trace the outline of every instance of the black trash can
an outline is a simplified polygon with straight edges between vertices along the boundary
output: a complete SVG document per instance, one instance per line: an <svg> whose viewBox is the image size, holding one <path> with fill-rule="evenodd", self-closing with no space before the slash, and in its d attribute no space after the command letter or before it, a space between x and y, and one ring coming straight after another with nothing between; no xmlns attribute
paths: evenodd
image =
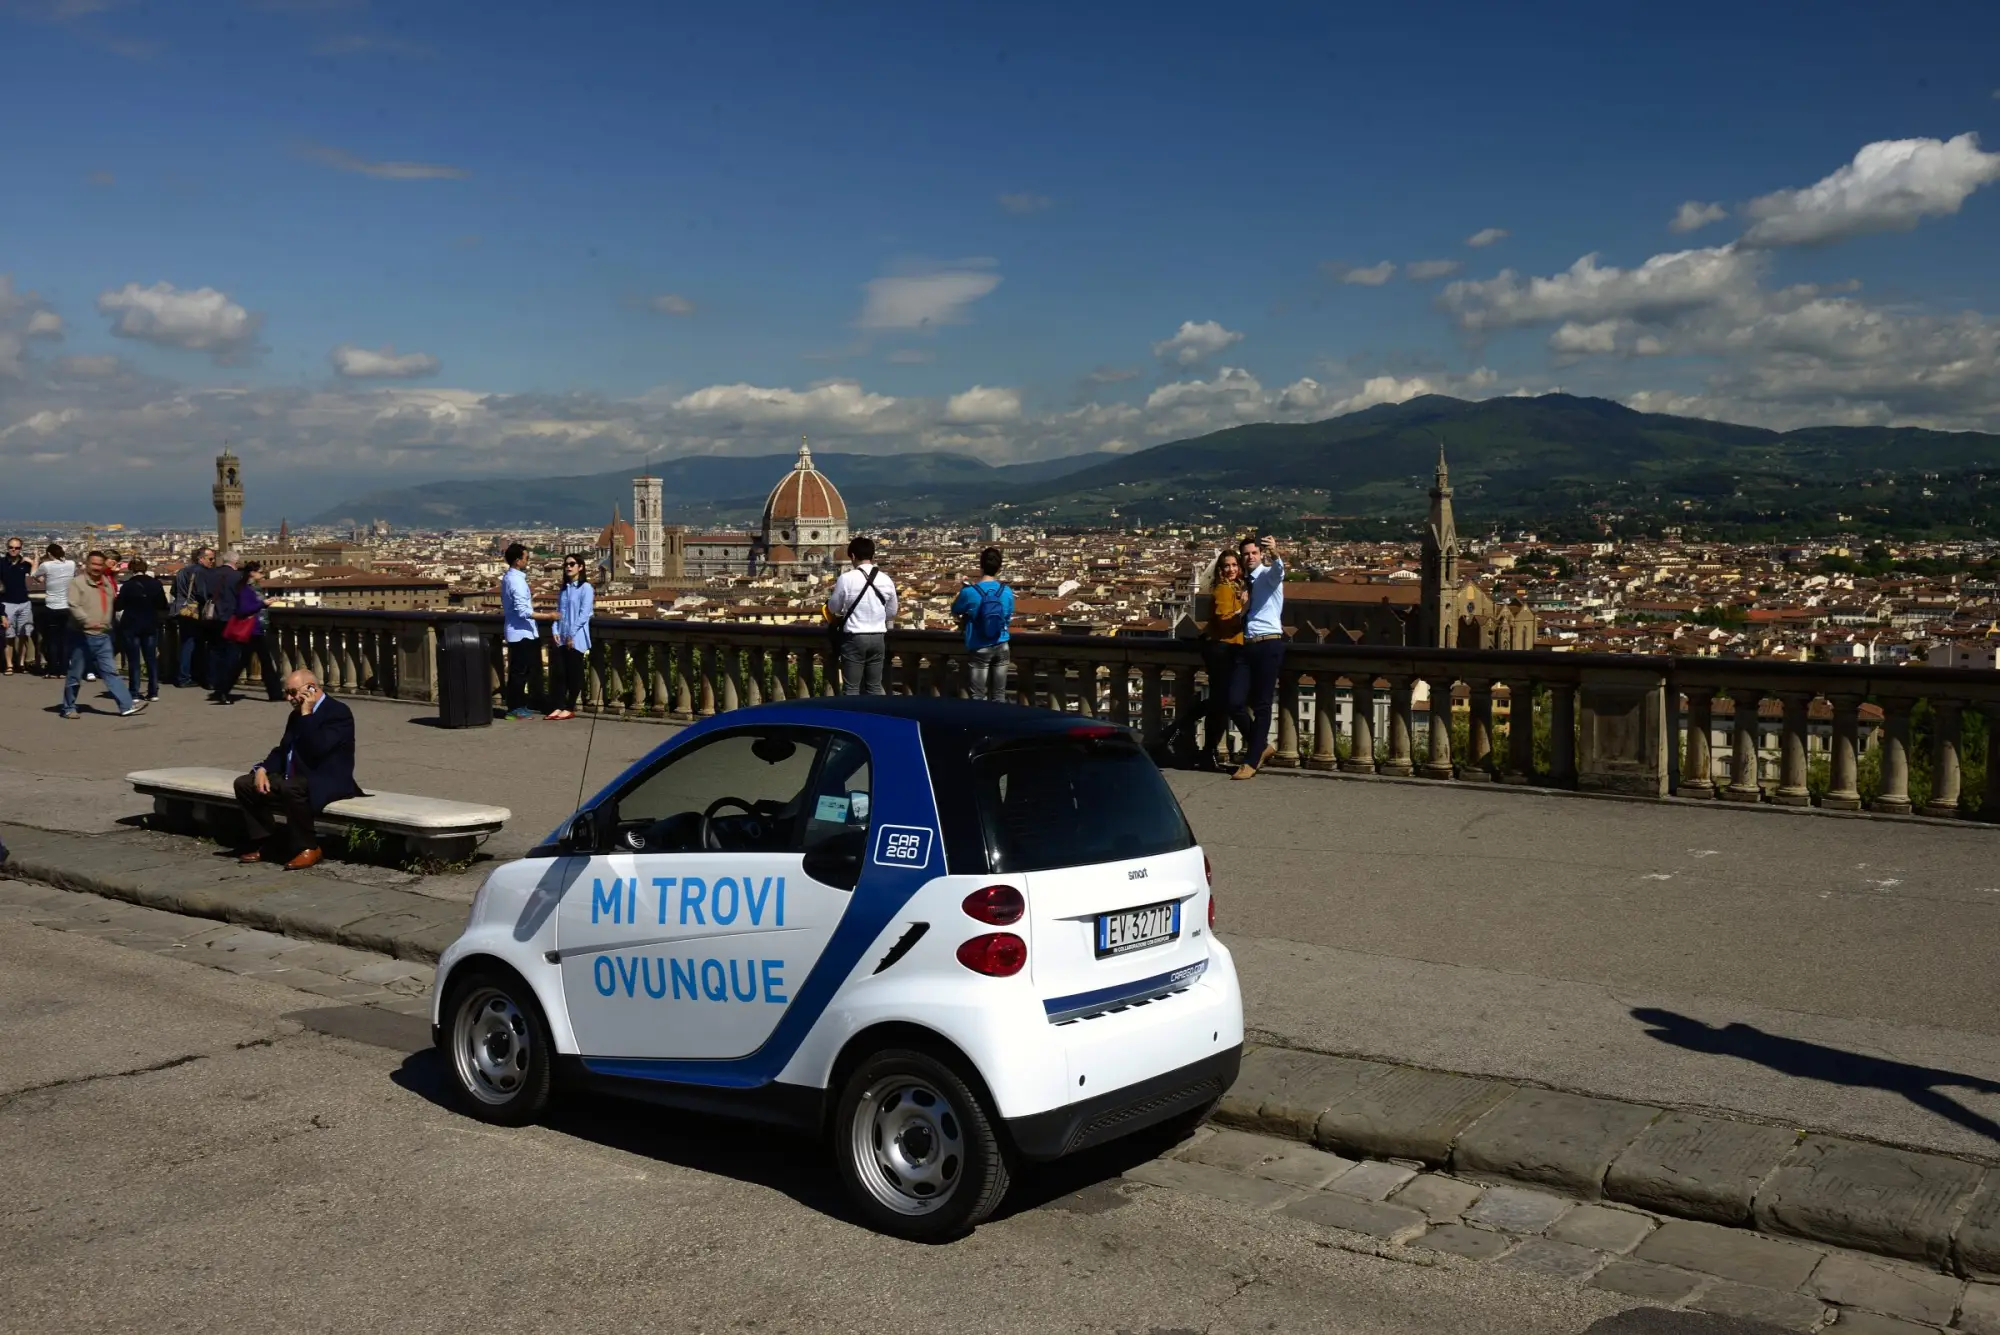
<svg viewBox="0 0 2000 1335"><path fill-rule="evenodd" d="M473 623L460 621L440 624L437 634L438 699L440 726L447 728L488 726L494 721L488 642L485 633Z"/></svg>

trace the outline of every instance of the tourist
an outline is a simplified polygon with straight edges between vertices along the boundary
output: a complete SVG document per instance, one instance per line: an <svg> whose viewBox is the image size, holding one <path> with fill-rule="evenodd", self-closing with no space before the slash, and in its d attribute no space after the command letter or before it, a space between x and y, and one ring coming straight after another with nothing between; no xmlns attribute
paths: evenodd
<svg viewBox="0 0 2000 1335"><path fill-rule="evenodd" d="M205 657L198 665L197 654L202 647L200 629L205 607L205 582L207 569L214 563L214 549L204 546L197 549L192 559L180 567L173 576L171 610L177 623L178 644L176 687L186 688L195 685L198 666L200 678L205 681L208 676Z"/></svg>
<svg viewBox="0 0 2000 1335"><path fill-rule="evenodd" d="M1002 554L997 547L987 547L979 556L982 579L964 585L950 609L962 626L968 655L968 697L974 700L1006 701L1010 661L1009 628L1015 605L1013 590L996 579L1002 566Z"/></svg>
<svg viewBox="0 0 2000 1335"><path fill-rule="evenodd" d="M117 670L112 640L115 600L114 584L108 573L103 551L89 552L82 577L68 582L66 616L73 624L67 635L71 654L60 713L63 719L77 719L77 692L86 675L86 666L94 666L118 705L122 716L133 716L145 710L147 702L133 700Z"/></svg>
<svg viewBox="0 0 2000 1335"><path fill-rule="evenodd" d="M1282 623L1284 568L1272 537L1246 538L1239 545L1247 587L1244 638L1230 692L1231 715L1241 729L1248 720L1249 728L1245 731L1246 759L1231 777L1237 780L1252 779L1278 749L1270 740L1273 705L1286 643Z"/></svg>
<svg viewBox="0 0 2000 1335"><path fill-rule="evenodd" d="M239 575L235 565L238 555L231 549L205 567L201 581L205 599L202 607L201 638L206 665L203 683L214 695L221 695L224 675L229 665L229 656L222 633L234 612Z"/></svg>
<svg viewBox="0 0 2000 1335"><path fill-rule="evenodd" d="M535 661L540 655L539 633L534 617L532 597L525 570L529 550L522 544L514 541L505 549L506 569L502 581L503 630L506 658L504 701L507 719L518 720L533 717L536 711L528 706L527 699Z"/></svg>
<svg viewBox="0 0 2000 1335"><path fill-rule="evenodd" d="M292 706L282 738L266 758L234 782L248 843L237 855L240 862L281 861L289 870L304 870L322 861L315 823L316 816L334 801L364 795L354 779L356 744L353 714L345 704L324 694L313 672L299 668L284 678L282 695ZM286 843L274 848L273 807L285 815Z"/></svg>
<svg viewBox="0 0 2000 1335"><path fill-rule="evenodd" d="M26 582L33 568L23 554L23 540L17 537L7 541L4 557L0 557L0 625L4 625L4 675L27 671L27 659L34 628L34 616Z"/></svg>
<svg viewBox="0 0 2000 1335"><path fill-rule="evenodd" d="M118 615L118 631L125 653L130 692L135 698L158 699L160 685L158 655L161 615L168 607L167 595L142 558L134 556L128 565L128 576L115 595L114 607ZM148 689L140 691L142 670Z"/></svg>
<svg viewBox="0 0 2000 1335"><path fill-rule="evenodd" d="M555 629L557 693L556 707L546 717L550 720L571 719L585 686L588 656L591 647L590 626L594 610L594 590L587 578L587 567L583 556L571 555L563 561L563 579L558 598L558 617Z"/></svg>
<svg viewBox="0 0 2000 1335"><path fill-rule="evenodd" d="M248 660L254 654L259 664L262 684L270 701L281 700L280 677L268 642L268 605L258 585L262 567L261 562L246 561L238 572L234 609L222 632L222 648L225 659L216 701L223 704L235 704L235 687Z"/></svg>
<svg viewBox="0 0 2000 1335"><path fill-rule="evenodd" d="M898 596L892 580L874 564L875 544L867 537L854 537L847 546L853 567L839 577L827 601L825 613L838 641L843 694L883 695L887 628L898 612Z"/></svg>
<svg viewBox="0 0 2000 1335"><path fill-rule="evenodd" d="M1225 550L1218 555L1213 567L1210 592L1212 613L1202 627L1201 653L1208 684L1208 693L1201 761L1202 768L1222 768L1227 764L1229 723L1236 721L1247 746L1254 724L1245 709L1241 718L1232 721L1230 703L1233 685L1244 643L1246 589L1241 558L1237 551Z"/></svg>
<svg viewBox="0 0 2000 1335"><path fill-rule="evenodd" d="M46 547L44 557L34 573L44 581L44 614L39 618L44 658L44 675L51 677L62 675L68 667L70 633L69 590L77 569L75 561L65 558L64 550L60 542L52 542Z"/></svg>

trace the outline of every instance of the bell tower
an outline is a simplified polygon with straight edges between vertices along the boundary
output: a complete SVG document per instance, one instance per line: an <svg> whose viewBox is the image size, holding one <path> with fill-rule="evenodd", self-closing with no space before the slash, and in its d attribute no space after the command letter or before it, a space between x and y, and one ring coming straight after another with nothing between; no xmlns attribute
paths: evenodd
<svg viewBox="0 0 2000 1335"><path fill-rule="evenodd" d="M1441 441L1434 483L1429 492L1430 512L1421 552L1421 580L1422 644L1434 647L1453 647L1457 641L1458 601L1460 590L1458 574L1458 547L1452 505L1453 493Z"/></svg>
<svg viewBox="0 0 2000 1335"><path fill-rule="evenodd" d="M242 511L243 499L239 459L226 449L216 460L216 477L211 493L216 516L218 552L225 553L240 549L243 541Z"/></svg>

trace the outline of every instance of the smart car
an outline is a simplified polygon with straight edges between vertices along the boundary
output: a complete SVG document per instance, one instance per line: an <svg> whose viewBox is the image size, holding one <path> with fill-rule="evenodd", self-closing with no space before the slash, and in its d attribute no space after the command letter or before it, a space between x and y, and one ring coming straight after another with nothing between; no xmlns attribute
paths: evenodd
<svg viewBox="0 0 2000 1335"><path fill-rule="evenodd" d="M1160 771L1126 728L1014 705L925 698L841 696L735 710L685 728L619 777L525 857L494 870L477 896L465 931L438 963L433 1028L467 1112L490 1123L526 1124L563 1091L602 1091L824 1135L848 1194L871 1227L920 1241L954 1237L985 1219L1004 1198L1012 1172L1163 1123L1199 1121L1236 1077L1243 1039L1241 998L1231 954L1217 939L1208 862Z"/></svg>

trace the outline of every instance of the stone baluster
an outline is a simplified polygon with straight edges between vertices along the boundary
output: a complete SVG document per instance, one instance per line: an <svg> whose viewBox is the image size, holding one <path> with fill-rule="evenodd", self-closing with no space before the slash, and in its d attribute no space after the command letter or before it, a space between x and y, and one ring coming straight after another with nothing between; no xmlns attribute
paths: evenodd
<svg viewBox="0 0 2000 1335"><path fill-rule="evenodd" d="M1687 710L1683 741L1682 770L1677 790L1679 796L1694 799L1713 799L1716 792L1712 771L1713 765L1711 742L1713 723L1713 702L1715 691L1714 687L1699 686L1686 688Z"/></svg>
<svg viewBox="0 0 2000 1335"><path fill-rule="evenodd" d="M360 654L362 662L362 686L370 695L384 695L383 665L384 656L381 652L381 636L379 631L369 628L360 633Z"/></svg>
<svg viewBox="0 0 2000 1335"><path fill-rule="evenodd" d="M1982 796L1981 817L1987 821L2000 821L2000 706L1988 702L1982 705L1987 725L1987 762L1985 770L1985 787Z"/></svg>
<svg viewBox="0 0 2000 1335"><path fill-rule="evenodd" d="M1299 706L1300 702L1299 672L1281 670L1277 695L1277 725L1276 750L1268 764L1280 768L1300 768Z"/></svg>
<svg viewBox="0 0 2000 1335"><path fill-rule="evenodd" d="M1501 776L1503 782L1518 784L1532 784L1537 778L1534 745L1534 729L1536 684L1527 678L1508 681L1509 700L1508 741L1506 766Z"/></svg>
<svg viewBox="0 0 2000 1335"><path fill-rule="evenodd" d="M1932 795L1922 809L1924 815L1941 818L1959 817L1959 800L1962 780L1960 760L1960 721L1962 706L1958 701L1932 699L1933 712L1931 746L1932 768Z"/></svg>
<svg viewBox="0 0 2000 1335"><path fill-rule="evenodd" d="M1079 698L1079 712L1083 717L1094 718L1101 712L1099 706L1098 680L1099 664L1093 660L1085 659L1077 664Z"/></svg>
<svg viewBox="0 0 2000 1335"><path fill-rule="evenodd" d="M607 699L606 681L609 671L607 661L610 650L607 636L600 634L593 638L591 647L585 656L580 702L586 710L595 713L605 712Z"/></svg>
<svg viewBox="0 0 2000 1335"><path fill-rule="evenodd" d="M1174 760L1178 765L1191 768L1197 761L1198 749L1195 725L1200 707L1197 699L1194 667L1185 661L1175 665L1174 694L1177 729L1174 744Z"/></svg>
<svg viewBox="0 0 2000 1335"><path fill-rule="evenodd" d="M1808 783L1807 738L1809 707L1815 693L1804 691L1786 691L1781 694L1782 707L1780 784L1771 797L1774 804L1789 806L1805 806L1811 804Z"/></svg>
<svg viewBox="0 0 2000 1335"><path fill-rule="evenodd" d="M1414 678L1405 676L1389 677L1390 689L1388 756L1378 767L1380 773L1400 777L1409 777L1413 771L1411 715Z"/></svg>
<svg viewBox="0 0 2000 1335"><path fill-rule="evenodd" d="M1130 727L1132 722L1130 691L1131 670L1129 665L1121 662L1110 665L1108 670L1109 708L1111 720L1119 726Z"/></svg>
<svg viewBox="0 0 2000 1335"><path fill-rule="evenodd" d="M1044 660L1043 671L1048 707L1055 712L1067 712L1067 665L1058 659Z"/></svg>
<svg viewBox="0 0 2000 1335"><path fill-rule="evenodd" d="M1493 683L1489 680L1475 679L1468 682L1469 695L1468 755L1457 776L1463 780L1481 782L1491 781L1496 761L1493 752Z"/></svg>
<svg viewBox="0 0 2000 1335"><path fill-rule="evenodd" d="M746 689L746 703L750 708L764 703L766 699L764 685L768 668L768 655L765 647L753 647L747 650Z"/></svg>
<svg viewBox="0 0 2000 1335"><path fill-rule="evenodd" d="M1305 768L1324 771L1334 770L1338 762L1336 741L1338 700L1336 679L1330 671L1320 670L1314 674L1314 719L1312 752L1303 762Z"/></svg>
<svg viewBox="0 0 2000 1335"><path fill-rule="evenodd" d="M1850 811L1859 810L1861 803L1858 787L1858 745L1860 696L1851 694L1829 695L1833 718L1829 789L1821 800L1821 806L1828 809Z"/></svg>
<svg viewBox="0 0 2000 1335"><path fill-rule="evenodd" d="M667 647L667 658L672 678L673 691L670 717L677 720L688 720L693 717L694 695L692 684L693 671L692 667L693 657L691 647L683 641L671 641Z"/></svg>
<svg viewBox="0 0 2000 1335"><path fill-rule="evenodd" d="M667 645L657 640L649 644L647 661L650 699L648 714L656 718L664 718L670 713L672 706L669 682L670 671Z"/></svg>
<svg viewBox="0 0 2000 1335"><path fill-rule="evenodd" d="M1428 732L1428 757L1421 769L1422 777L1448 781L1455 776L1452 752L1451 725L1452 695L1452 679L1448 677L1433 677L1426 680L1429 693Z"/></svg>
<svg viewBox="0 0 2000 1335"><path fill-rule="evenodd" d="M1912 806L1908 791L1910 727L1913 700L1891 697L1881 701L1884 718L1879 732L1881 791L1870 805L1871 810L1885 814L1897 815L1910 814Z"/></svg>
<svg viewBox="0 0 2000 1335"><path fill-rule="evenodd" d="M735 646L726 643L716 647L716 677L720 687L719 712L730 712L742 706L741 666L742 654Z"/></svg>
<svg viewBox="0 0 2000 1335"><path fill-rule="evenodd" d="M1734 714L1732 736L1731 781L1718 795L1726 800L1753 803L1763 800L1758 767L1759 725L1759 707L1764 693L1753 689L1732 687L1730 691Z"/></svg>
<svg viewBox="0 0 2000 1335"><path fill-rule="evenodd" d="M1551 763L1549 782L1553 787L1575 787L1577 778L1575 710L1576 687L1569 683L1552 683L1549 690L1550 708Z"/></svg>
<svg viewBox="0 0 2000 1335"><path fill-rule="evenodd" d="M1154 662L1141 666L1141 729L1143 742L1149 749L1161 745L1164 732L1161 705L1162 667Z"/></svg>
<svg viewBox="0 0 2000 1335"><path fill-rule="evenodd" d="M623 715L627 710L627 647L622 641L608 640L605 646L605 661L604 712L613 715Z"/></svg>
<svg viewBox="0 0 2000 1335"><path fill-rule="evenodd" d="M717 711L717 694L715 688L715 672L714 649L706 643L696 643L692 648L696 682L698 691L697 717L705 719L714 716Z"/></svg>
<svg viewBox="0 0 2000 1335"><path fill-rule="evenodd" d="M1375 701L1376 695L1373 676L1365 671L1350 677L1350 754L1338 762L1341 772L1371 774L1376 771L1374 725Z"/></svg>

